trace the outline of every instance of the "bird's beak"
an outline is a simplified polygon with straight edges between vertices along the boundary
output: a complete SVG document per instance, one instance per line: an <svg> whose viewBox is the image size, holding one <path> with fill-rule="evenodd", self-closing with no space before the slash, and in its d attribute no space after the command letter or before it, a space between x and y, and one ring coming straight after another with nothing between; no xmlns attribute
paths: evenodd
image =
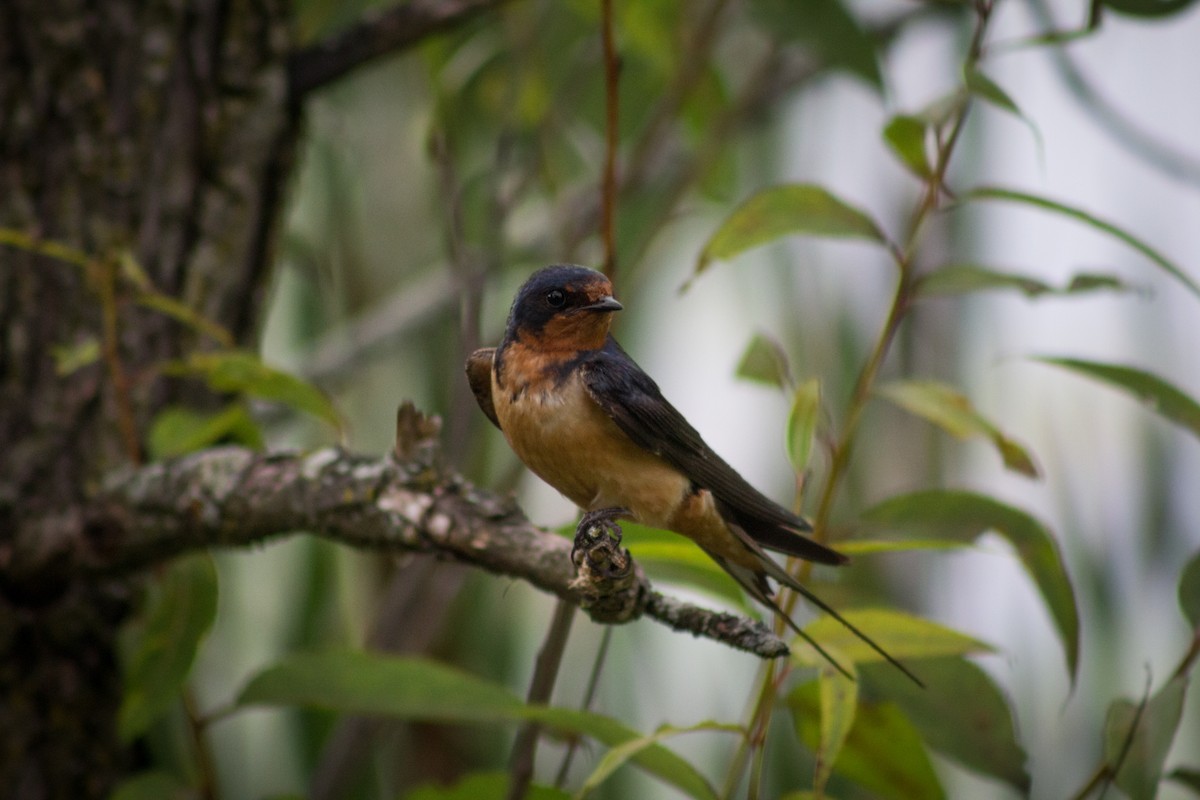
<svg viewBox="0 0 1200 800"><path fill-rule="evenodd" d="M603 312L613 312L622 310L624 306L611 296L606 296L582 308L585 310Z"/></svg>

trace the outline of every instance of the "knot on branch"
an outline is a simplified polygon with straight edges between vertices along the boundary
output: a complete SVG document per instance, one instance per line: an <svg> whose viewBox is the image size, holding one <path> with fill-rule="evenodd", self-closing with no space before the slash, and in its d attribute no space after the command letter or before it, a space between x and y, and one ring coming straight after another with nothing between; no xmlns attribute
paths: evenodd
<svg viewBox="0 0 1200 800"><path fill-rule="evenodd" d="M596 623L617 624L630 621L640 616L644 605L643 599L648 587L645 577L627 549L621 547L622 531L615 519L628 513L626 509L614 508L590 512L583 517L577 527L570 559L578 572L569 587L578 595L581 606Z"/></svg>

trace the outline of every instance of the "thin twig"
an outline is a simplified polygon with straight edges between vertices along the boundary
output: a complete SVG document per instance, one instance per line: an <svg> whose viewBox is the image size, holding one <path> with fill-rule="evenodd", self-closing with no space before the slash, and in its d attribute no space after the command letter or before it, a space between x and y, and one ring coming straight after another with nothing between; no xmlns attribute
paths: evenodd
<svg viewBox="0 0 1200 800"><path fill-rule="evenodd" d="M115 261L108 259L91 260L88 265L89 276L96 282L95 289L100 300L102 323L102 354L108 373L114 399L117 426L127 457L131 463L140 464L143 459L142 447L137 428L131 397L130 383L120 353L120 323L118 311L116 287L118 272Z"/></svg>
<svg viewBox="0 0 1200 800"><path fill-rule="evenodd" d="M601 219L601 228L604 250L603 272L610 280L614 278L616 267L615 234L615 217L617 194L616 164L618 137L618 89L619 65L614 41L613 0L601 0L602 36L604 68L606 109L605 156L602 184Z"/></svg>
<svg viewBox="0 0 1200 800"><path fill-rule="evenodd" d="M607 657L612 638L613 626L604 626L601 641L597 652L584 694L581 709L588 712L591 708L598 688L600 676ZM573 737L568 743L566 752L555 780L554 786L560 789L565 785L574 756L578 750L580 741L579 737Z"/></svg>
<svg viewBox="0 0 1200 800"><path fill-rule="evenodd" d="M549 703L559 670L577 605L572 601L560 599L557 603L548 631L535 663L535 668L527 697L528 704L544 705ZM530 721L523 725L516 736L510 761L510 780L507 800L523 800L532 781L536 746L541 730L541 724Z"/></svg>
<svg viewBox="0 0 1200 800"><path fill-rule="evenodd" d="M187 723L187 727L197 772L197 790L202 800L218 800L216 769L215 763L206 730L206 720L199 715L193 690L189 685L182 693L182 701Z"/></svg>
<svg viewBox="0 0 1200 800"><path fill-rule="evenodd" d="M409 2L365 14L360 21L345 30L295 52L288 60L289 96L293 104L298 104L310 93L381 56L405 50L431 36L451 29L484 12L500 7L507 0L413 0Z"/></svg>

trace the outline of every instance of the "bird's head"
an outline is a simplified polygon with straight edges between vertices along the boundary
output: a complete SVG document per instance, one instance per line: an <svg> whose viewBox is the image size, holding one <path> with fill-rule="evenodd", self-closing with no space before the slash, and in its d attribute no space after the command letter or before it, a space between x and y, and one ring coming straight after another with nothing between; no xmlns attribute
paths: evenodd
<svg viewBox="0 0 1200 800"><path fill-rule="evenodd" d="M622 305L614 299L612 283L601 273L585 267L570 265L556 265L541 269L530 277L518 291L508 317L506 340L519 340L540 350L571 352L601 348L606 341L611 323L611 313L622 309Z"/></svg>

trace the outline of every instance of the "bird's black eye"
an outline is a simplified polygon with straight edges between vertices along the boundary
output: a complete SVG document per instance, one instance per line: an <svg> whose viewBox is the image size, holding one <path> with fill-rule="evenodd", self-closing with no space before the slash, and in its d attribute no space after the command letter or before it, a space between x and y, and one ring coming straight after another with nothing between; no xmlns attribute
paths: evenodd
<svg viewBox="0 0 1200 800"><path fill-rule="evenodd" d="M555 289L548 292L545 297L547 303L554 308L562 308L566 301L566 294L561 290Z"/></svg>

